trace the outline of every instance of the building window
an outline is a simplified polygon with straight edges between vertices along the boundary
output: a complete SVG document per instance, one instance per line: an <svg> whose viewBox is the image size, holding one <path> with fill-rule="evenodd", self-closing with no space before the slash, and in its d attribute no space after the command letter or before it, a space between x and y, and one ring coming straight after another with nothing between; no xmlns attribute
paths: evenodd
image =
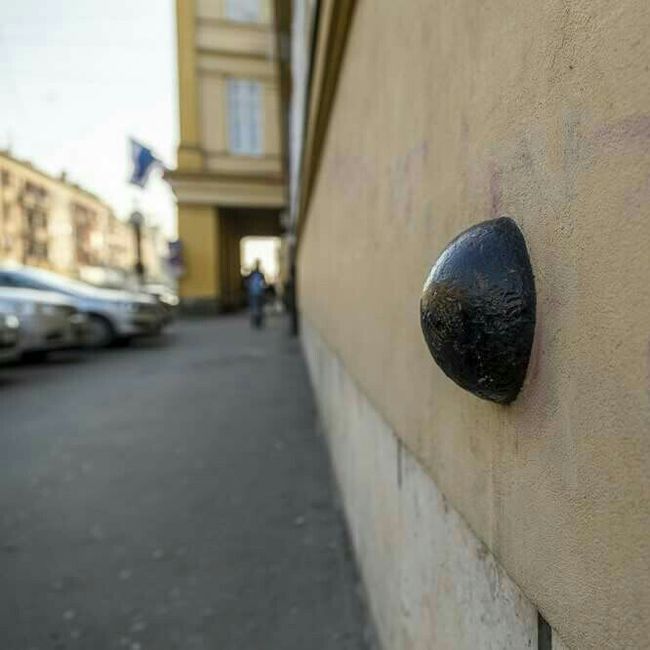
<svg viewBox="0 0 650 650"><path fill-rule="evenodd" d="M46 242L39 241L30 239L27 243L27 255L32 258L35 258L41 260L46 260L48 256L48 246Z"/></svg>
<svg viewBox="0 0 650 650"><path fill-rule="evenodd" d="M228 82L228 112L229 134L229 148L232 153L242 155L260 155L262 151L261 96L261 85L257 82L231 78Z"/></svg>
<svg viewBox="0 0 650 650"><path fill-rule="evenodd" d="M259 22L260 18L260 0L226 0L226 17L231 20L242 22Z"/></svg>

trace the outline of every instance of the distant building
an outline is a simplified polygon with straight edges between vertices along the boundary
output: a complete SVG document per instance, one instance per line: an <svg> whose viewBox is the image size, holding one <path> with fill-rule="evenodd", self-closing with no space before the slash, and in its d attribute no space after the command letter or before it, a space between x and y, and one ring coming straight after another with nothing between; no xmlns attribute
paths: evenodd
<svg viewBox="0 0 650 650"><path fill-rule="evenodd" d="M278 61L271 0L177 0L178 56L180 118L180 139L177 169L167 174L178 201L178 231L183 253L184 274L180 281L180 294L185 307L211 311L237 306L241 301L240 240L247 235L270 236L281 234L279 213L286 204L278 73Z"/></svg>
<svg viewBox="0 0 650 650"><path fill-rule="evenodd" d="M136 259L134 236L130 225L116 216L110 206L92 193L68 181L65 175L57 177L44 173L29 163L17 159L6 152L0 152L0 261L11 261L52 270L70 276L102 282L112 278L123 278L132 273ZM145 227L143 244L145 263L149 275L156 279L164 275L163 262L166 244L158 228Z"/></svg>

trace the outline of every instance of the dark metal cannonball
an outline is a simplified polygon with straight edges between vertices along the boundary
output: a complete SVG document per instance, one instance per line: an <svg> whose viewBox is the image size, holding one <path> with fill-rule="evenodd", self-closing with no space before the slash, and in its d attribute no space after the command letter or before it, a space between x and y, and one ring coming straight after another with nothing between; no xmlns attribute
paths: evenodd
<svg viewBox="0 0 650 650"><path fill-rule="evenodd" d="M432 268L425 283L420 303L421 324L425 340L434 359L446 375L463 388L484 399L500 403L511 403L517 396L524 382L534 336L536 309L536 294L533 274L524 238L516 223L511 218L503 217L480 223L463 232L448 245Z"/></svg>

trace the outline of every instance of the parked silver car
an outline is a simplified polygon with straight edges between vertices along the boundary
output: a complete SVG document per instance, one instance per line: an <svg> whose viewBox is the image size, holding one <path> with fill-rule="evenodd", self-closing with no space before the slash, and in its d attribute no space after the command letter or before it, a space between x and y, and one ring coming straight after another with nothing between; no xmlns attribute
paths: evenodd
<svg viewBox="0 0 650 650"><path fill-rule="evenodd" d="M179 307L180 302L177 294L171 290L167 285L151 283L143 285L141 290L157 299L162 309L165 324L170 324L176 317Z"/></svg>
<svg viewBox="0 0 650 650"><path fill-rule="evenodd" d="M20 351L19 345L20 337L20 322L16 315L0 308L0 363L6 363L14 360L19 357Z"/></svg>
<svg viewBox="0 0 650 650"><path fill-rule="evenodd" d="M85 314L79 311L72 300L62 294L46 291L0 287L0 311L11 312L20 318L20 351L25 355L42 356L52 351L79 347L85 344L88 320Z"/></svg>
<svg viewBox="0 0 650 650"><path fill-rule="evenodd" d="M163 310L153 296L138 292L103 289L50 272L30 267L14 265L2 265L0 269L0 287L15 287L58 292L68 297L79 311L87 315L88 321L88 329L87 342L92 347L105 347L120 339L128 339L137 336L159 334L163 329L165 322Z"/></svg>

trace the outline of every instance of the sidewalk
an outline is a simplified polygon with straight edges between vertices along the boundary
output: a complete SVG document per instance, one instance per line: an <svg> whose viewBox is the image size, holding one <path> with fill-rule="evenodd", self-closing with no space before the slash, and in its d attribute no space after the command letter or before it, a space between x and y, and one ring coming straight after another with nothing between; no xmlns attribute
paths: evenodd
<svg viewBox="0 0 650 650"><path fill-rule="evenodd" d="M165 344L143 344L75 361L13 369L3 373L0 396L3 424L0 431L0 503L3 549L0 553L0 647L9 649L72 648L154 650L363 650L364 616L341 515L335 506L326 449L316 430L314 407L298 341L287 338L285 322L275 319L266 330L252 332L243 316L180 323Z"/></svg>

